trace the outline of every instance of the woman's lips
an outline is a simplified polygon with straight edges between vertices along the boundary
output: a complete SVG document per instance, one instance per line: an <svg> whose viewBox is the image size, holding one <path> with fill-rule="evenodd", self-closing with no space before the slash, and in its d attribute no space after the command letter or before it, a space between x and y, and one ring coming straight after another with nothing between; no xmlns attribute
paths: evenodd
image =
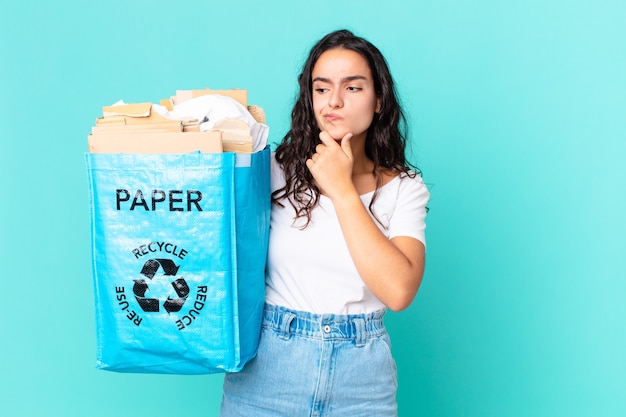
<svg viewBox="0 0 626 417"><path fill-rule="evenodd" d="M330 122L334 122L341 119L341 117L340 116L333 113L328 113L330 114L326 114L323 116L326 121Z"/></svg>

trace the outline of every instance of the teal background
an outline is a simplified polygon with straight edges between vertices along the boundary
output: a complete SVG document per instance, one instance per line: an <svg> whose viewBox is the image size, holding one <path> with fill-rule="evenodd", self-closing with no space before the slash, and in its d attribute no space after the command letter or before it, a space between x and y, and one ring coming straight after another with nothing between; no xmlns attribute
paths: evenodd
<svg viewBox="0 0 626 417"><path fill-rule="evenodd" d="M329 30L346 27L374 42L387 56L410 122L413 160L422 168L432 196L428 218L428 262L423 284L413 305L404 312L390 314L387 321L399 370L400 416L547 416L626 416L626 3L620 0L432 1L395 0L230 2L144 0L92 2L22 0L4 5L0 20L0 276L3 292L0 304L0 411L5 416L132 416L171 415L218 416L222 375L182 376L118 374L96 370L93 289L91 280L87 181L83 156L87 135L102 107L117 101L158 101L178 89L247 87L251 103L265 107L274 143L286 132L296 87L296 75L311 45Z"/></svg>

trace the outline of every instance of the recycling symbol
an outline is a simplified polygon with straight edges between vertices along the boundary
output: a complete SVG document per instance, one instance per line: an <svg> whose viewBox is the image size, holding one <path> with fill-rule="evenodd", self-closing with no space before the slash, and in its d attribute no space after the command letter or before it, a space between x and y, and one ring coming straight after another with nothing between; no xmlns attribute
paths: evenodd
<svg viewBox="0 0 626 417"><path fill-rule="evenodd" d="M152 259L145 262L140 274L152 281L160 267L163 271L163 275L169 279L175 278L179 268L171 259ZM168 313L180 311L185 302L190 290L185 280L181 277L172 281L171 284L178 297L174 298L168 297L163 303L163 307ZM133 291L139 305L144 312L156 312L160 311L160 300L157 298L149 298L145 296L149 288L148 284L145 279L136 279L133 287Z"/></svg>

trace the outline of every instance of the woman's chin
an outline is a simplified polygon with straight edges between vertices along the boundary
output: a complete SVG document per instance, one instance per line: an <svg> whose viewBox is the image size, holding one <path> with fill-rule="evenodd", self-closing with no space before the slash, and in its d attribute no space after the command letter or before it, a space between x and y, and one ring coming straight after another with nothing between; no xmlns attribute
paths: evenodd
<svg viewBox="0 0 626 417"><path fill-rule="evenodd" d="M336 141L340 142L344 136L348 133L349 133L347 130L343 129L329 129L327 131L332 138Z"/></svg>

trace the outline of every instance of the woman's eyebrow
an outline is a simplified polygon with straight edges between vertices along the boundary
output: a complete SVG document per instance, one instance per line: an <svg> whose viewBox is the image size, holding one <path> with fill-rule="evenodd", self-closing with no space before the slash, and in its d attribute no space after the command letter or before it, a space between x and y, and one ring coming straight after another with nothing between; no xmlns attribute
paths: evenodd
<svg viewBox="0 0 626 417"><path fill-rule="evenodd" d="M341 79L341 82L348 82L358 80L367 80L367 77L360 75L351 75L353 76L348 76ZM316 77L311 81L314 82L323 82L330 83L331 81L330 79L323 77Z"/></svg>

